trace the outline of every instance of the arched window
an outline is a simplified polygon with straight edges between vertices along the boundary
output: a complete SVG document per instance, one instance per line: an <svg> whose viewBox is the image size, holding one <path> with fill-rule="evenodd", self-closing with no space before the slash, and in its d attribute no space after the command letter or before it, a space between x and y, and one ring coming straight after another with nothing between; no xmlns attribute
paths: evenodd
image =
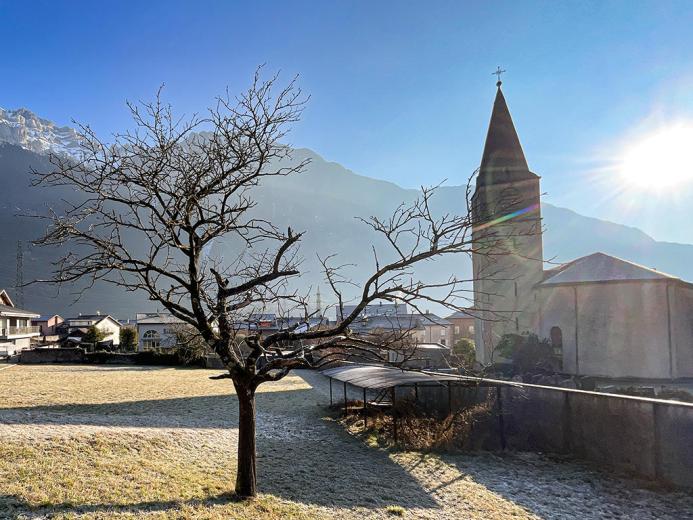
<svg viewBox="0 0 693 520"><path fill-rule="evenodd" d="M553 326L550 331L550 339L553 350L554 355L561 359L562 357L562 346L563 348L562 339L562 330L557 326Z"/></svg>
<svg viewBox="0 0 693 520"><path fill-rule="evenodd" d="M158 331L152 330L148 330L142 335L143 345L144 350L151 350L159 348L160 344L160 335Z"/></svg>

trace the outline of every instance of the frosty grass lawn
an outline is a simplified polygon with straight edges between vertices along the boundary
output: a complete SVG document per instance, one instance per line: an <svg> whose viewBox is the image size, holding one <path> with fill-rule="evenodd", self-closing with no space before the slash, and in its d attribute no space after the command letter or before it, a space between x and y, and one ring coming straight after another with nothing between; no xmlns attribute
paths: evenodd
<svg viewBox="0 0 693 520"><path fill-rule="evenodd" d="M612 477L578 463L532 454L475 454L441 455L388 451L376 448L345 432L326 411L325 382L319 375L308 371L262 387L258 399L258 439L260 498L247 502L235 502L231 492L235 476L236 409L231 382L207 379L217 372L193 369L20 365L0 371L0 514L0 518L277 518L484 518L683 518L693 510L693 496L680 492L660 490L639 482Z"/></svg>

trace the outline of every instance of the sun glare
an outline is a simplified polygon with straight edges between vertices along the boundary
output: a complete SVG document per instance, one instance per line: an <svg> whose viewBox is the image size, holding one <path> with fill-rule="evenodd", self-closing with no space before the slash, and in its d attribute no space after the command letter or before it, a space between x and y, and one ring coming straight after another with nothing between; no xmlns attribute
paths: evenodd
<svg viewBox="0 0 693 520"><path fill-rule="evenodd" d="M620 168L621 175L631 184L641 188L666 189L674 188L693 181L693 163L690 158L693 153L693 124L680 124L664 128L642 139L627 149Z"/></svg>

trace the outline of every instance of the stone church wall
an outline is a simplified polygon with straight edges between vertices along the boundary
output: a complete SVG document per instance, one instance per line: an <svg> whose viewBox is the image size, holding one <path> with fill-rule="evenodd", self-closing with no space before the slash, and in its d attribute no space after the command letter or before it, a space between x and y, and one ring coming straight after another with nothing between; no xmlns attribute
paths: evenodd
<svg viewBox="0 0 693 520"><path fill-rule="evenodd" d="M580 374L601 375L616 377L669 378L670 374L666 284L660 283L635 282L586 285L578 287L578 369Z"/></svg>
<svg viewBox="0 0 693 520"><path fill-rule="evenodd" d="M537 291L542 301L540 312L540 325L537 334L542 339L551 337L551 328L559 327L562 335L563 371L572 374L576 373L576 327L574 299L574 287L568 286L557 286L549 288L541 289Z"/></svg>
<svg viewBox="0 0 693 520"><path fill-rule="evenodd" d="M583 284L542 289L541 335L548 338L551 327L558 326L562 329L564 371L575 374L606 377L671 378L669 350L669 328L667 314L667 284L651 282L623 282ZM574 307L577 299L577 313Z"/></svg>
<svg viewBox="0 0 693 520"><path fill-rule="evenodd" d="M678 285L672 287L671 295L672 329L672 335L674 359L674 377L693 377L693 288Z"/></svg>

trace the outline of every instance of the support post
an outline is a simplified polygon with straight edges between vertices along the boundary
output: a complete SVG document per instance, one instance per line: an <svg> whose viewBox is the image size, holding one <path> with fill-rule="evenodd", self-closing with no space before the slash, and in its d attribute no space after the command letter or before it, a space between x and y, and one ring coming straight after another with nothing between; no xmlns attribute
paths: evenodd
<svg viewBox="0 0 693 520"><path fill-rule="evenodd" d="M571 392L564 392L564 400L562 413L563 431L563 440L562 447L564 453L570 453L572 444L572 422L571 418L572 414L571 409Z"/></svg>
<svg viewBox="0 0 693 520"><path fill-rule="evenodd" d="M663 477L663 471L661 458L661 444L662 440L658 428L658 412L659 408L656 402L652 402L652 423L654 443L653 463L654 467L654 478L661 480Z"/></svg>
<svg viewBox="0 0 693 520"><path fill-rule="evenodd" d="M344 397L344 414L345 418L348 414L347 397L347 383L345 382L343 383Z"/></svg>
<svg viewBox="0 0 693 520"><path fill-rule="evenodd" d="M447 381L448 399L448 416L452 415L452 399L451 382Z"/></svg>
<svg viewBox="0 0 693 520"><path fill-rule="evenodd" d="M329 384L330 402L330 406L334 405L333 404L333 398L332 383L332 379L330 376L329 380Z"/></svg>
<svg viewBox="0 0 693 520"><path fill-rule="evenodd" d="M498 420L501 448L504 451L506 448L506 443L505 432L503 411L502 398L502 389L500 385L496 386L496 391L498 407Z"/></svg>
<svg viewBox="0 0 693 520"><path fill-rule="evenodd" d="M391 398L392 404L393 429L393 438L396 447L398 443L397 413L396 410L396 387L392 387L392 394Z"/></svg>
<svg viewBox="0 0 693 520"><path fill-rule="evenodd" d="M367 400L366 389L364 386L363 391L363 406L364 426L364 430L367 429Z"/></svg>
<svg viewBox="0 0 693 520"><path fill-rule="evenodd" d="M418 405L418 384L416 383L414 383L415 397L415 401Z"/></svg>

